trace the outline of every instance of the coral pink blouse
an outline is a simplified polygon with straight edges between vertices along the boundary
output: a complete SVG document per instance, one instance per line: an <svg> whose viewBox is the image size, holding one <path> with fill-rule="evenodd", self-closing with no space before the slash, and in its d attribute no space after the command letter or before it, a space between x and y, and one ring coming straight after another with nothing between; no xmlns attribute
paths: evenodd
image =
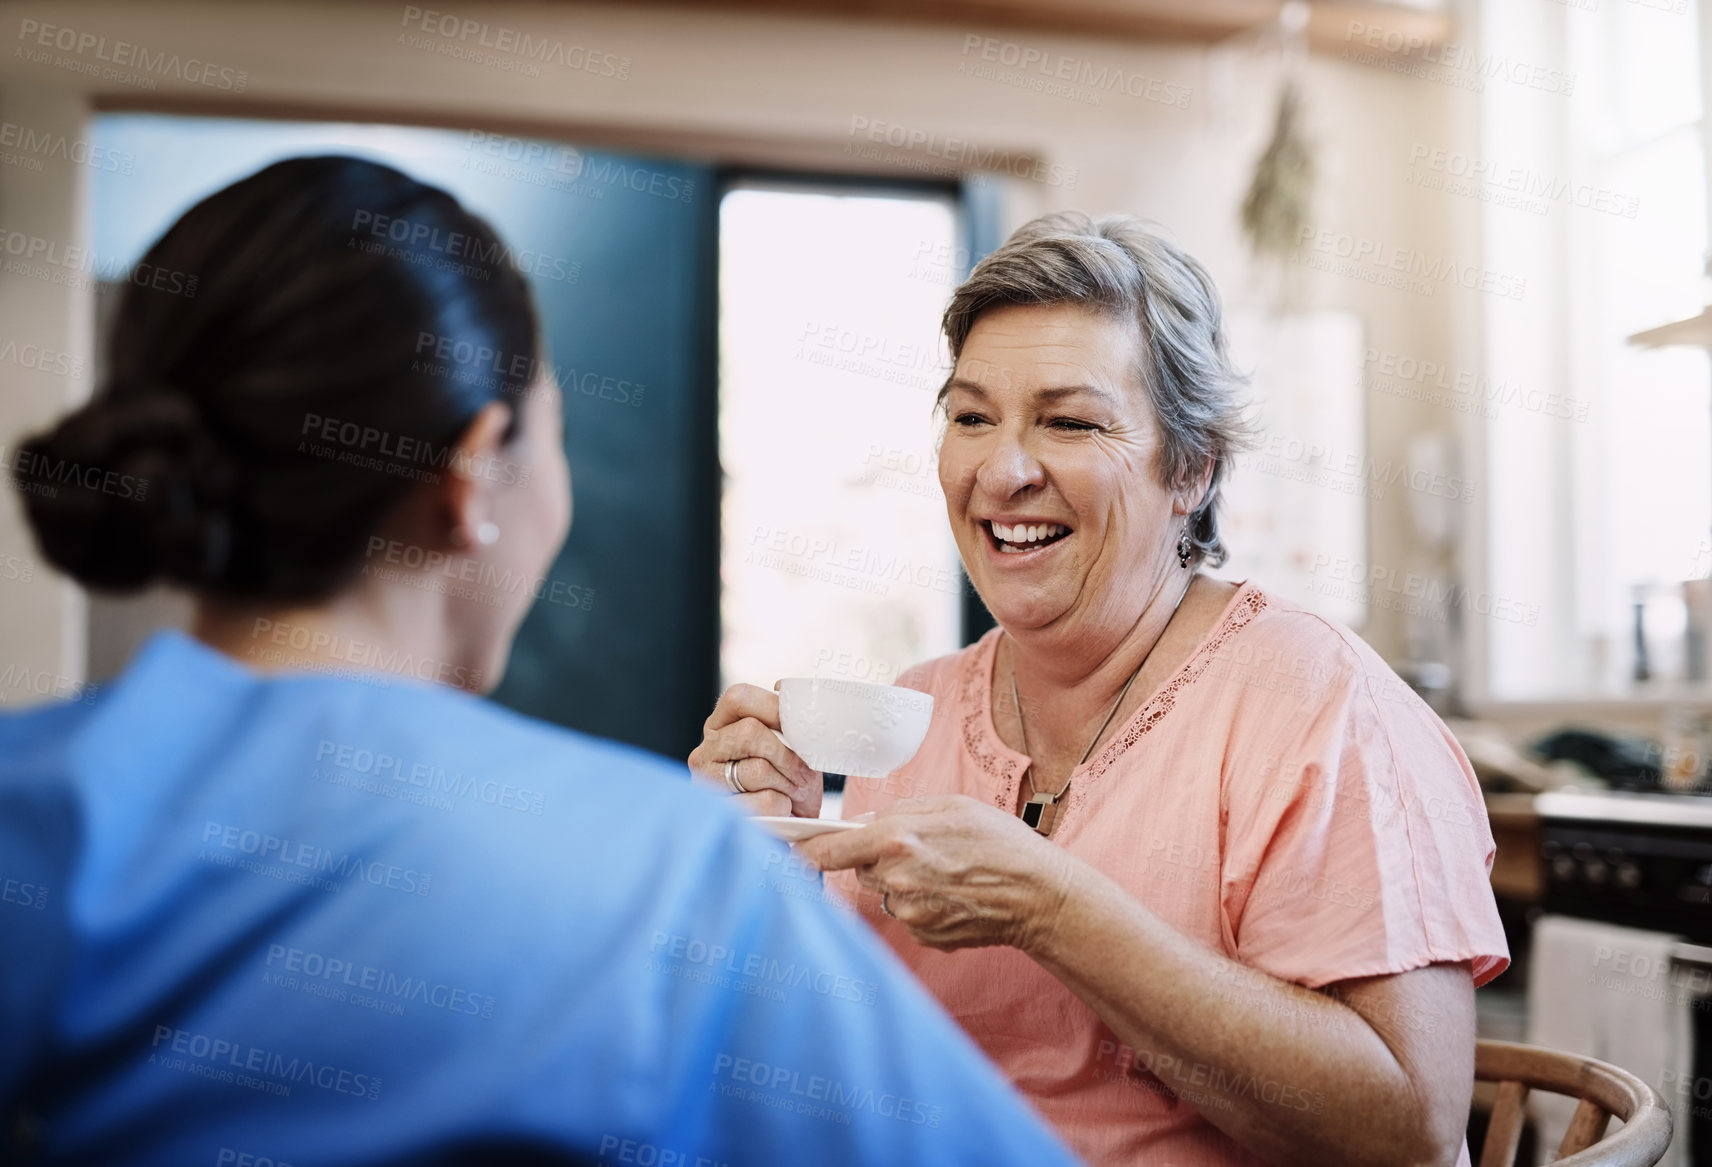
<svg viewBox="0 0 1712 1167"><path fill-rule="evenodd" d="M1074 776L1053 840L1115 880L1178 930L1242 964L1309 987L1447 962L1470 961L1476 986L1499 974L1510 959L1488 880L1495 851L1478 785L1465 756L1445 726L1364 642L1343 628L1244 584L1199 649ZM1261 1162L1203 1118L1192 1104L1217 1069L1203 1065L1158 1064L1130 1049L1081 1001L1019 950L995 947L944 953L917 945L846 872L838 883L926 984L1083 1157L1096 1164L1220 1167ZM998 629L967 649L909 670L901 682L935 696L929 737L911 762L885 779L849 779L842 812L850 818L905 797L963 793L1013 812L1027 759L1002 742L992 722L990 690ZM1282 1106L1321 1110L1340 1104L1281 1083L1254 1082L1255 1093ZM1234 1000L1250 987L1235 979L1206 989Z"/></svg>

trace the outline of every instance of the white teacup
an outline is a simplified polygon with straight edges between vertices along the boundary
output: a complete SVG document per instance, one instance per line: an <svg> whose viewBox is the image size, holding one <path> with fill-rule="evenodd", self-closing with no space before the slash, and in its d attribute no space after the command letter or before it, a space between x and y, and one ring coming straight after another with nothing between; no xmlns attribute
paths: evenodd
<svg viewBox="0 0 1712 1167"><path fill-rule="evenodd" d="M932 696L909 688L825 678L800 677L778 682L781 734L787 745L814 769L827 773L883 778L916 754L927 733L933 708Z"/></svg>

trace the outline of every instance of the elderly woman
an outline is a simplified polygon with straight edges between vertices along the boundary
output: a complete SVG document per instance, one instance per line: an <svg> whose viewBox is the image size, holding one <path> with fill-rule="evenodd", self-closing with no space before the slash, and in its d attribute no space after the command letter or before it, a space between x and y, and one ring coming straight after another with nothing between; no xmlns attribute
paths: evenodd
<svg viewBox="0 0 1712 1167"><path fill-rule="evenodd" d="M1129 219L1057 214L1025 225L957 290L943 319L956 365L939 398L946 420L938 471L964 566L999 626L963 652L916 667L902 681L935 696L933 726L915 759L885 780L850 779L844 813L876 812L867 829L823 836L801 845L810 860L841 877L885 938L1081 1154L1096 1164L1466 1164L1463 1135L1472 1087L1475 988L1504 969L1509 957L1487 880L1494 850L1473 772L1445 727L1356 635L1253 586L1213 580L1199 569L1222 562L1218 493L1240 430L1237 377L1226 356L1217 292L1200 264ZM739 684L723 695L690 762L759 813L817 814L821 779L779 741L776 696Z"/></svg>

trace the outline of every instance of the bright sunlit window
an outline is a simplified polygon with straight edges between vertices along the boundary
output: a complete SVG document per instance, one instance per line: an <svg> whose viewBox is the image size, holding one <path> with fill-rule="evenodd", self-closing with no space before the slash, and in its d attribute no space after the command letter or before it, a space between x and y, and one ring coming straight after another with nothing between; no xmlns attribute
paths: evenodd
<svg viewBox="0 0 1712 1167"><path fill-rule="evenodd" d="M949 367L937 320L965 265L952 200L773 185L740 185L725 196L720 213L720 456L725 476L722 506L722 679L770 685L783 676L813 674L893 684L905 667L959 647L962 578L937 479L933 401Z"/></svg>
<svg viewBox="0 0 1712 1167"><path fill-rule="evenodd" d="M1647 349L1628 343L1631 335L1699 314L1712 286L1704 275L1707 226L1701 80L1694 4L1684 13L1615 3L1566 18L1568 68L1580 78L1572 104L1545 111L1567 131L1567 152L1555 161L1536 152L1541 113L1524 105L1529 95L1496 91L1487 95L1488 150L1506 164L1531 166L1545 190L1564 190L1542 216L1494 207L1485 212L1488 243L1503 268L1505 249L1537 250L1559 274L1529 292L1533 308L1494 303L1486 309L1492 374L1564 395L1568 418L1518 408L1500 409L1488 430L1490 584L1492 592L1539 606L1537 625L1490 621L1487 656L1490 692L1500 698L1637 693L1637 604L1644 605L1642 641L1653 640L1650 686L1682 682L1681 637L1681 581L1708 573L1707 538L1712 524L1712 380L1705 352L1691 348Z"/></svg>

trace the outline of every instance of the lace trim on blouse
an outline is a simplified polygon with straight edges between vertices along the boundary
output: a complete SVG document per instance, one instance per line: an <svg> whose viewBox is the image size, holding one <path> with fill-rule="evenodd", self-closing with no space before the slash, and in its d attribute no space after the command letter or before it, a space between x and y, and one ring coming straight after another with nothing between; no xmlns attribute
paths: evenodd
<svg viewBox="0 0 1712 1167"><path fill-rule="evenodd" d="M962 737L967 754L985 774L997 781L999 789L994 798L995 805L1007 810L1014 801L1019 773L1013 761L987 748L983 718L989 715L990 696L984 678L989 680L995 660L999 633L995 631L988 642L977 646L977 650L965 655L958 683L959 699L965 711L962 724Z"/></svg>
<svg viewBox="0 0 1712 1167"><path fill-rule="evenodd" d="M1200 678L1228 639L1239 632L1270 605L1260 589L1248 587L1233 601L1214 633L1199 646L1187 665L1182 668L1130 718L1122 732L1112 738L1071 786L1067 811L1076 810L1085 799L1087 784L1103 775L1119 758L1159 724L1175 706L1179 692ZM1014 808L1022 766L986 747L985 719L991 715L990 679L997 652L998 633L994 634L990 644L967 656L959 683L960 697L966 710L961 731L966 751L979 768L1000 785L992 801L1007 812Z"/></svg>

